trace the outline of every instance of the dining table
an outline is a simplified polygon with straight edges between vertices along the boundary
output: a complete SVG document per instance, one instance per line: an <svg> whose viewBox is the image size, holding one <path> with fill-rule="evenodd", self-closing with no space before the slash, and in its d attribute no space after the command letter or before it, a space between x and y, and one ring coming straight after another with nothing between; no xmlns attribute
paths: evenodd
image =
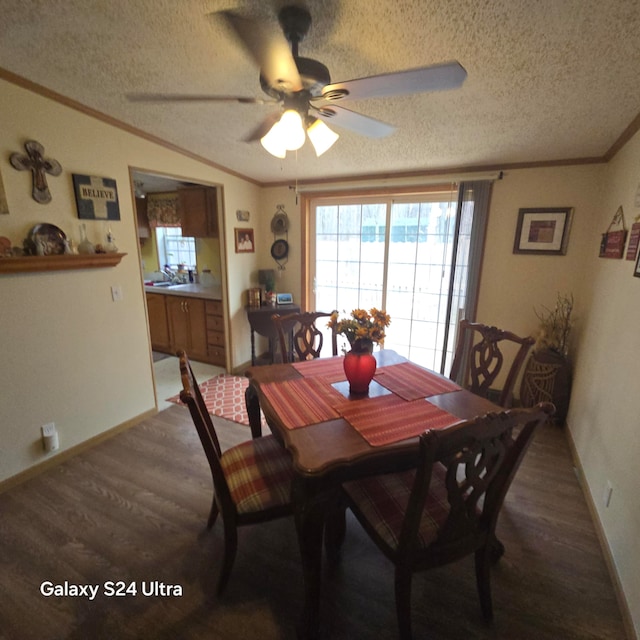
<svg viewBox="0 0 640 640"><path fill-rule="evenodd" d="M398 471L418 466L419 435L427 429L444 428L489 412L498 412L502 409L485 398L472 394L444 376L413 363L393 350L382 349L373 353L377 363L375 375L366 394L351 394L343 366L344 355L285 364L250 367L246 372L249 382L245 396L250 425L253 437L261 436L262 413L271 432L291 454L294 473L291 493L303 571L304 601L298 628L298 637L309 640L321 637L320 595L321 589L322 545L327 519L340 503L341 483L370 475Z"/></svg>

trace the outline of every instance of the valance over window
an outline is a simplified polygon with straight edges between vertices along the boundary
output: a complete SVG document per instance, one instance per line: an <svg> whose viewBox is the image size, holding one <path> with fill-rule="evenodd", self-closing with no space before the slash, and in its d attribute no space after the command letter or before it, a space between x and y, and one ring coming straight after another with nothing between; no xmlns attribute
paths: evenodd
<svg viewBox="0 0 640 640"><path fill-rule="evenodd" d="M178 196L177 192L163 192L161 193L149 193L147 196L147 214L150 226L153 228L160 226L171 227L181 227L181 219L178 210Z"/></svg>

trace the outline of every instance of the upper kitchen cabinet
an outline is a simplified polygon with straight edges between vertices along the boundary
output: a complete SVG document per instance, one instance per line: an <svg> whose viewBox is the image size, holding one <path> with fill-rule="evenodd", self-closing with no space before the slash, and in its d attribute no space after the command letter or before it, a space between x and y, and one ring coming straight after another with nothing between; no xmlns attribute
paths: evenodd
<svg viewBox="0 0 640 640"><path fill-rule="evenodd" d="M178 188L178 211L181 216L182 236L199 238L219 236L218 217L218 189L213 187L195 186Z"/></svg>
<svg viewBox="0 0 640 640"><path fill-rule="evenodd" d="M147 201L145 198L137 197L135 198L138 235L139 239L143 241L150 237L150 228L147 213Z"/></svg>

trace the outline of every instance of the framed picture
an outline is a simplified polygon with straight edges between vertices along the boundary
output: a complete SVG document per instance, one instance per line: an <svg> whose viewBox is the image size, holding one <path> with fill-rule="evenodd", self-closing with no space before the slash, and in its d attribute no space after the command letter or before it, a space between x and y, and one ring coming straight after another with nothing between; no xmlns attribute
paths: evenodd
<svg viewBox="0 0 640 640"><path fill-rule="evenodd" d="M0 214L9 214L8 204L2 180L2 176L0 172Z"/></svg>
<svg viewBox="0 0 640 640"><path fill-rule="evenodd" d="M529 254L566 255L570 226L573 208L521 208L519 210L513 253Z"/></svg>
<svg viewBox="0 0 640 640"><path fill-rule="evenodd" d="M640 277L640 252L636 261L634 273L633 275L636 277Z"/></svg>
<svg viewBox="0 0 640 640"><path fill-rule="evenodd" d="M235 253L251 253L255 252L254 234L254 230L250 228L234 228L235 240Z"/></svg>
<svg viewBox="0 0 640 640"><path fill-rule="evenodd" d="M629 237L629 243L627 249L626 260L635 260L638 252L638 248L640 245L640 222L637 222L632 225L631 230Z"/></svg>
<svg viewBox="0 0 640 640"><path fill-rule="evenodd" d="M79 219L104 220L120 220L120 213L116 183L115 179L76 174L72 174L78 215Z"/></svg>

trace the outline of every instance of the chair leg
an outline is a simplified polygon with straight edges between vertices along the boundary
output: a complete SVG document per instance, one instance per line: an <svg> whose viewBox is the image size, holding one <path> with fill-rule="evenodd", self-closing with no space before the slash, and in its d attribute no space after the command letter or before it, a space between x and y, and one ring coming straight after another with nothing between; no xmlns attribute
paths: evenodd
<svg viewBox="0 0 640 640"><path fill-rule="evenodd" d="M211 529L215 523L219 512L218 506L216 500L215 495L214 495L207 524L207 529Z"/></svg>
<svg viewBox="0 0 640 640"><path fill-rule="evenodd" d="M221 595L226 587L231 573L237 550L237 529L235 525L224 522L224 551L223 564L220 575L217 588L217 594Z"/></svg>
<svg viewBox="0 0 640 640"><path fill-rule="evenodd" d="M491 596L490 575L492 557L494 550L490 540L486 545L475 552L475 557L476 579L481 608L483 616L486 622L491 622L493 618L492 600Z"/></svg>
<svg viewBox="0 0 640 640"><path fill-rule="evenodd" d="M262 436L262 426L261 413L259 401L257 394L253 386L249 385L245 391L245 403L253 440Z"/></svg>
<svg viewBox="0 0 640 640"><path fill-rule="evenodd" d="M503 543L494 536L492 540L490 540L489 544L491 548L490 550L491 556L491 560L494 564L497 563L505 552L505 548Z"/></svg>
<svg viewBox="0 0 640 640"><path fill-rule="evenodd" d="M412 575L411 570L397 565L395 572L395 588L396 610L400 640L412 640L411 607L411 597Z"/></svg>

